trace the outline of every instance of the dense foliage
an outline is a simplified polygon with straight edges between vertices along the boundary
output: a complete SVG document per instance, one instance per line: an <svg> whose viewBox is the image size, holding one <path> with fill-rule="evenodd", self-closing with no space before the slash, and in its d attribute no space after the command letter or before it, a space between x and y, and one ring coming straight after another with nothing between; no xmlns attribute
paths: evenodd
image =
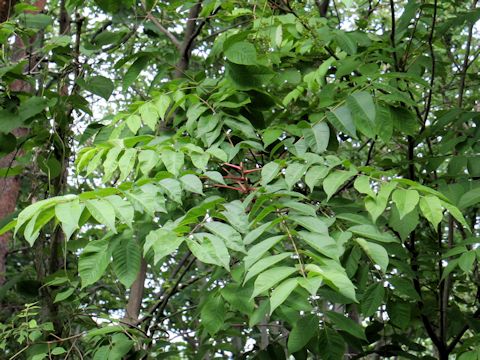
<svg viewBox="0 0 480 360"><path fill-rule="evenodd" d="M8 195L8 184L20 183L15 212L1 220L2 234L10 238L4 282L0 289L0 348L6 359L208 359L212 358L305 359L381 358L432 359L480 359L479 207L480 203L479 27L480 11L476 0L340 1L237 0L169 1L135 0L53 1L20 2L10 8L0 28L2 51L0 75L0 154L2 158L0 200Z"/></svg>

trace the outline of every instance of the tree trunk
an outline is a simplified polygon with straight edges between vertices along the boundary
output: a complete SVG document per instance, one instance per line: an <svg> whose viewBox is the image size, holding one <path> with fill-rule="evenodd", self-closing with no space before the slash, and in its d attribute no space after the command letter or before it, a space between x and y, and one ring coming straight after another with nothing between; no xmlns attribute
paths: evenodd
<svg viewBox="0 0 480 360"><path fill-rule="evenodd" d="M20 180L18 176L10 177L0 178L0 220L4 219L15 211L18 197L20 190ZM5 283L6 267L6 260L8 252L8 244L11 234L7 233L0 235L0 286ZM0 0L0 22L6 21L13 10L16 0ZM21 39L17 37L14 45L17 50L13 55L13 61L17 61L27 56L28 50L27 45L23 43ZM0 167L12 167L16 156L21 155L21 151L16 151L0 159ZM33 90L29 84L19 80L15 80L11 86L11 90L15 92L23 91L30 92ZM38 13L45 8L46 0L37 0L34 4L38 9ZM24 136L28 133L26 129L14 129L13 134L18 137ZM27 70L36 64L35 58L31 57L32 59L27 66ZM28 47L32 44L34 39L32 38Z"/></svg>
<svg viewBox="0 0 480 360"><path fill-rule="evenodd" d="M136 279L130 288L130 292L127 305L126 310L125 320L130 323L134 323L137 319L138 320L142 302L144 293L144 285L146 277L147 263L142 257L141 267L140 271Z"/></svg>

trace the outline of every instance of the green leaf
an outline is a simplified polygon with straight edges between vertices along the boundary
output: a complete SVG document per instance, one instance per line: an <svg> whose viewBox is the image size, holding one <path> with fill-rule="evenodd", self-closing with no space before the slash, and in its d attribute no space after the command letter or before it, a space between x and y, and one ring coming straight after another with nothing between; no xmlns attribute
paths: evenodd
<svg viewBox="0 0 480 360"><path fill-rule="evenodd" d="M441 202L442 206L462 225L465 226L463 227L469 231L470 231L470 228L463 215L457 207L446 202L442 201Z"/></svg>
<svg viewBox="0 0 480 360"><path fill-rule="evenodd" d="M111 203L105 200L101 199L94 199L90 200L86 201L86 206L93 218L101 224L105 225L116 234L115 219L115 210Z"/></svg>
<svg viewBox="0 0 480 360"><path fill-rule="evenodd" d="M354 40L352 36L348 33L341 30L334 30L335 40L339 46L343 51L347 52L347 54L352 55L356 54L357 50L357 44Z"/></svg>
<svg viewBox="0 0 480 360"><path fill-rule="evenodd" d="M336 261L327 259L326 258L321 260L325 265L320 266L312 264L306 264L305 270L310 273L321 276L326 284L334 290L338 292L346 297L351 300L357 302L355 291L355 287L345 272L345 271Z"/></svg>
<svg viewBox="0 0 480 360"><path fill-rule="evenodd" d="M284 174L285 178L285 181L289 190L292 189L295 184L304 176L307 169L307 167L305 164L295 163L290 163L287 167Z"/></svg>
<svg viewBox="0 0 480 360"><path fill-rule="evenodd" d="M221 119L221 114L217 114L213 115L209 114L207 115L201 116L198 122L197 127L196 135L197 137L201 137L215 130Z"/></svg>
<svg viewBox="0 0 480 360"><path fill-rule="evenodd" d="M387 242L385 243L393 242L397 242L399 241L388 232L380 232L376 226L372 225L354 225L347 230L356 235L381 242Z"/></svg>
<svg viewBox="0 0 480 360"><path fill-rule="evenodd" d="M202 262L209 264L213 264L218 266L222 266L229 270L230 256L226 247L221 239L214 235L205 233L198 233L193 236L198 240L198 242L191 239L187 239L187 244L189 248L195 257Z"/></svg>
<svg viewBox="0 0 480 360"><path fill-rule="evenodd" d="M141 250L136 240L130 236L122 239L120 243L115 248L113 251L113 269L119 280L126 288L130 288L139 273L141 264Z"/></svg>
<svg viewBox="0 0 480 360"><path fill-rule="evenodd" d="M375 131L382 140L386 143L390 141L393 134L393 121L391 112L389 108L385 106L381 106L377 104L376 111L376 117L375 121L376 125L376 129Z"/></svg>
<svg viewBox="0 0 480 360"><path fill-rule="evenodd" d="M282 304L295 289L298 285L297 278L289 278L276 287L272 292L270 298L270 316L276 308Z"/></svg>
<svg viewBox="0 0 480 360"><path fill-rule="evenodd" d="M226 210L221 213L226 217L226 218L231 225L238 231L243 234L247 233L249 228L248 217L242 204L238 199L229 203L223 204L223 205Z"/></svg>
<svg viewBox="0 0 480 360"><path fill-rule="evenodd" d="M194 166L198 169L202 171L205 171L207 167L210 156L208 153L200 153L202 154L196 153L192 153L190 156L192 162Z"/></svg>
<svg viewBox="0 0 480 360"><path fill-rule="evenodd" d="M318 291L320 287L323 283L322 277L318 276L315 276L311 277L307 277L297 278L298 284L309 292L312 296L316 296Z"/></svg>
<svg viewBox="0 0 480 360"><path fill-rule="evenodd" d="M80 217L85 207L83 204L81 205L78 200L75 200L71 202L57 204L55 207L55 215L60 222L63 230L65 234L65 239L68 241L72 235L79 226Z"/></svg>
<svg viewBox="0 0 480 360"><path fill-rule="evenodd" d="M141 119L139 115L133 114L128 117L126 121L128 128L132 131L135 135L140 128L142 124L141 123Z"/></svg>
<svg viewBox="0 0 480 360"><path fill-rule="evenodd" d="M291 275L297 271L297 269L293 267L282 266L269 269L260 274L256 279L254 283L254 290L252 294L251 299L267 291L273 287L278 283Z"/></svg>
<svg viewBox="0 0 480 360"><path fill-rule="evenodd" d="M165 116L170 106L171 102L171 100L169 96L164 94L162 94L156 99L155 104L156 108L159 115L162 120L165 120Z"/></svg>
<svg viewBox="0 0 480 360"><path fill-rule="evenodd" d="M150 55L142 55L137 58L129 68L123 77L123 87L124 91L130 87L138 78L141 72L148 64L152 58Z"/></svg>
<svg viewBox="0 0 480 360"><path fill-rule="evenodd" d="M332 110L329 112L327 112L327 118L330 123L338 130L353 138L357 138L356 131L356 127L354 122L350 111L347 106L344 105Z"/></svg>
<svg viewBox="0 0 480 360"><path fill-rule="evenodd" d="M321 330L318 342L319 355L321 356L321 359L330 360L340 360L344 359L345 349L345 343L342 336L335 331L326 327Z"/></svg>
<svg viewBox="0 0 480 360"><path fill-rule="evenodd" d="M226 62L226 68L227 78L236 88L240 90L261 89L263 85L268 83L274 76L275 74L270 67L264 66L250 66L237 64L230 62Z"/></svg>
<svg viewBox="0 0 480 360"><path fill-rule="evenodd" d="M280 138L283 132L281 129L269 128L265 129L262 135L262 137L265 148L267 147L276 141Z"/></svg>
<svg viewBox="0 0 480 360"><path fill-rule="evenodd" d="M480 202L480 187L476 188L468 191L461 196L459 201L458 204L458 208L461 210L465 209L471 206L476 205Z"/></svg>
<svg viewBox="0 0 480 360"><path fill-rule="evenodd" d="M147 235L144 246L144 254L146 254L150 248L154 253L154 264L156 264L161 260L172 253L178 249L178 248L183 242L185 238L176 236L176 233L170 230L160 228L160 229L153 230Z"/></svg>
<svg viewBox="0 0 480 360"><path fill-rule="evenodd" d="M182 196L181 198L182 192L180 182L174 179L168 178L164 179L159 182L160 187L165 191L169 198L180 204L182 203Z"/></svg>
<svg viewBox="0 0 480 360"><path fill-rule="evenodd" d="M317 165L310 167L305 176L305 182L308 187L309 187L311 192L313 192L315 186L317 186L320 180L326 177L327 175L330 170L327 166L321 165Z"/></svg>
<svg viewBox="0 0 480 360"><path fill-rule="evenodd" d="M318 217L306 216L300 216L290 215L289 220L293 221L298 224L302 226L304 228L311 231L312 232L328 235L328 228L326 224Z"/></svg>
<svg viewBox="0 0 480 360"><path fill-rule="evenodd" d="M118 166L120 170L120 176L118 181L122 182L126 179L133 169L135 164L137 150L133 148L128 148L130 149L126 149L124 153L119 160L118 165Z"/></svg>
<svg viewBox="0 0 480 360"><path fill-rule="evenodd" d="M148 149L146 150L141 150L138 155L138 162L140 170L143 174L148 176L149 172L156 166L160 163L160 158L158 154L154 150L150 150Z"/></svg>
<svg viewBox="0 0 480 360"><path fill-rule="evenodd" d="M119 219L129 227L132 228L132 224L134 219L134 209L132 205L128 202L117 195L112 195L104 198L106 200L114 207L115 215Z"/></svg>
<svg viewBox="0 0 480 360"><path fill-rule="evenodd" d="M228 156L226 152L221 149L217 147L212 147L208 149L207 148L206 153L211 155L216 158L224 162L227 162L228 160Z"/></svg>
<svg viewBox="0 0 480 360"><path fill-rule="evenodd" d="M301 238L304 241L310 246L321 254L334 259L338 259L340 254L338 248L336 241L326 233L321 233L301 231L297 233Z"/></svg>
<svg viewBox="0 0 480 360"><path fill-rule="evenodd" d="M376 121L376 108L372 97L370 93L363 91L353 93L347 99L347 104L351 111L354 116L355 123L358 130L368 137L375 138L377 126Z"/></svg>
<svg viewBox="0 0 480 360"><path fill-rule="evenodd" d="M59 355L63 354L67 352L63 347L56 347L52 349L51 354L54 355Z"/></svg>
<svg viewBox="0 0 480 360"><path fill-rule="evenodd" d="M443 209L441 205L441 201L435 196L431 195L426 195L420 199L419 205L422 212L425 217L432 225L436 231L439 224L443 218Z"/></svg>
<svg viewBox="0 0 480 360"><path fill-rule="evenodd" d="M339 190L341 186L358 172L355 170L346 171L340 170L336 170L328 175L323 182L323 186L324 190L327 195L327 202L335 194L337 190Z"/></svg>
<svg viewBox="0 0 480 360"><path fill-rule="evenodd" d="M389 301L387 305L387 312L390 319L390 323L398 327L403 330L407 329L411 323L411 306L408 302L396 301Z"/></svg>
<svg viewBox="0 0 480 360"><path fill-rule="evenodd" d="M393 192L392 196L392 200L396 205L400 216L400 220L406 215L415 209L419 201L419 195L417 191L413 190L398 189Z"/></svg>
<svg viewBox="0 0 480 360"><path fill-rule="evenodd" d="M472 271L474 262L476 258L476 256L475 251L467 251L462 254L459 258L458 262L458 266L466 273L470 273Z"/></svg>
<svg viewBox="0 0 480 360"><path fill-rule="evenodd" d="M373 243L365 240L361 238L356 238L355 240L361 247L365 252L370 259L381 268L384 273L387 271L389 261L388 254L384 247L378 244Z"/></svg>
<svg viewBox="0 0 480 360"><path fill-rule="evenodd" d="M95 328L93 329L88 331L86 335L85 334L86 339L91 339L97 336L100 336L113 333L124 332L126 327L121 325L110 325L105 327Z"/></svg>
<svg viewBox="0 0 480 360"><path fill-rule="evenodd" d="M201 322L202 326L207 330L210 335L215 335L225 324L226 311L225 307L225 303L221 296L209 296L202 307L200 314Z"/></svg>
<svg viewBox="0 0 480 360"><path fill-rule="evenodd" d="M249 327L252 328L256 325L260 323L268 315L270 302L268 300L262 301L258 307L249 318Z"/></svg>
<svg viewBox="0 0 480 360"><path fill-rule="evenodd" d="M244 284L249 280L263 271L268 268L288 257L289 257L293 254L289 252L279 254L275 255L266 257L259 260L251 266L247 268L245 265L245 269L249 271L247 272L244 280Z"/></svg>
<svg viewBox="0 0 480 360"><path fill-rule="evenodd" d="M97 153L93 157L90 161L87 166L86 173L87 176L93 172L93 171L99 167L102 162L103 155L105 154L106 150L107 149L99 149ZM46 171L47 173L49 172L47 171Z"/></svg>
<svg viewBox="0 0 480 360"><path fill-rule="evenodd" d="M58 293L55 296L54 303L60 302L65 300L71 296L74 292L75 291L75 287L70 287L68 289Z"/></svg>
<svg viewBox="0 0 480 360"><path fill-rule="evenodd" d="M82 284L82 288L93 284L99 280L106 270L110 261L111 254L109 250L109 244L108 240L103 239L101 240L96 240L89 242L80 256L78 266L78 271Z"/></svg>
<svg viewBox="0 0 480 360"><path fill-rule="evenodd" d="M260 181L262 186L266 186L269 183L274 179L276 178L279 173L281 169L281 167L278 163L274 162L270 162L263 166L261 170L261 181Z"/></svg>
<svg viewBox="0 0 480 360"><path fill-rule="evenodd" d="M311 127L304 130L303 134L306 141L311 150L315 153L323 153L327 148L329 142L330 134L330 130L328 124L324 122L319 122Z"/></svg>
<svg viewBox="0 0 480 360"><path fill-rule="evenodd" d="M381 185L380 189L376 197L367 197L365 200L365 206L371 217L374 223L375 223L379 216L383 214L388 203L389 198L391 193L396 186L394 183L387 183Z"/></svg>
<svg viewBox="0 0 480 360"><path fill-rule="evenodd" d="M309 315L300 318L295 324L289 334L287 345L288 349L290 353L294 353L300 350L306 346L308 342L312 339L317 332L319 327L319 319L314 315Z"/></svg>
<svg viewBox="0 0 480 360"><path fill-rule="evenodd" d="M268 229L281 221L279 217L276 219L271 221L263 224L246 234L244 238L244 242L247 246L248 245L252 243L261 235Z"/></svg>
<svg viewBox="0 0 480 360"><path fill-rule="evenodd" d="M109 150L107 154L103 163L104 173L104 177L103 175L102 181L105 182L109 181L118 166L118 155L121 153L122 149L121 147L113 147L113 148Z"/></svg>
<svg viewBox="0 0 480 360"><path fill-rule="evenodd" d="M248 42L242 41L240 42L236 42L231 45L226 49L225 49L224 53L227 59L228 60L233 63L243 65L256 65L257 61L257 53L254 45Z"/></svg>
<svg viewBox="0 0 480 360"><path fill-rule="evenodd" d="M206 228L216 235L223 239L227 247L233 250L241 252L245 252L245 247L243 243L241 235L235 229L229 225L224 223L214 221L212 222L207 222L204 227Z"/></svg>
<svg viewBox="0 0 480 360"><path fill-rule="evenodd" d="M362 297L360 304L362 314L366 317L372 316L384 302L385 290L383 286L383 283L379 282L371 285L368 287Z"/></svg>
<svg viewBox="0 0 480 360"><path fill-rule="evenodd" d="M103 98L108 101L114 89L114 85L112 81L107 78L103 76L94 76L89 78L84 82L80 85L86 90L90 92Z"/></svg>
<svg viewBox="0 0 480 360"><path fill-rule="evenodd" d="M201 181L198 177L198 176L192 174L188 174L181 177L180 180L184 189L191 192L203 195L203 185Z"/></svg>
<svg viewBox="0 0 480 360"><path fill-rule="evenodd" d="M176 177L178 176L184 164L184 154L181 152L174 151L168 150L163 150L160 155L163 162L168 171Z"/></svg>
<svg viewBox="0 0 480 360"><path fill-rule="evenodd" d="M280 236L275 236L268 238L257 244L253 246L248 250L247 255L243 260L245 264L245 268L248 270L252 264L253 264L258 260L271 248L280 241L285 238L285 235L278 235Z"/></svg>
<svg viewBox="0 0 480 360"><path fill-rule="evenodd" d="M224 299L231 305L233 309L239 311L244 314L251 316L255 308L255 304L250 298L252 287L250 286L243 287L237 283L230 283L221 289L221 294Z"/></svg>
<svg viewBox="0 0 480 360"><path fill-rule="evenodd" d="M372 198L376 198L376 194L373 191L370 185L370 178L367 176L362 175L357 177L354 183L354 188L360 193L368 195L372 197Z"/></svg>
<svg viewBox="0 0 480 360"><path fill-rule="evenodd" d="M15 226L14 236L20 228L29 220L35 215L48 208L56 204L61 202L62 197L54 197L56 198L45 199L34 203L27 207L19 213ZM70 195L68 199L72 201L78 197L74 195ZM66 196L62 198L66 199Z"/></svg>
<svg viewBox="0 0 480 360"><path fill-rule="evenodd" d="M394 292L399 293L402 295L406 296L407 298L412 299L417 301L421 300L420 297L415 289L413 285L412 280L406 278L400 277L393 277L387 280L394 288Z"/></svg>
<svg viewBox="0 0 480 360"><path fill-rule="evenodd" d="M216 183L226 185L226 184L223 177L220 172L214 171L206 171L205 174L208 178L212 180Z"/></svg>
<svg viewBox="0 0 480 360"><path fill-rule="evenodd" d="M350 334L359 339L367 340L364 328L360 324L353 320L347 317L340 313L332 311L327 311L326 313L328 317L334 324L337 328Z"/></svg>
<svg viewBox="0 0 480 360"><path fill-rule="evenodd" d="M139 112L141 116L142 121L153 131L155 131L156 127L159 117L159 115L156 108L151 102L143 104L139 109Z"/></svg>

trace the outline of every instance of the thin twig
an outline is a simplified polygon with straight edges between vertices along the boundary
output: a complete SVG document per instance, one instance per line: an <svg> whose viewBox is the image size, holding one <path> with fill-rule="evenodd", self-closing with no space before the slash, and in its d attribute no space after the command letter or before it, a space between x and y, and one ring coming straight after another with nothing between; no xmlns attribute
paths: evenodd
<svg viewBox="0 0 480 360"><path fill-rule="evenodd" d="M167 37L173 44L178 50L181 50L181 43L174 34L170 32L167 28L165 28L157 18L149 12L148 12L146 16L146 18L150 20L157 28L159 30L164 34L167 36Z"/></svg>

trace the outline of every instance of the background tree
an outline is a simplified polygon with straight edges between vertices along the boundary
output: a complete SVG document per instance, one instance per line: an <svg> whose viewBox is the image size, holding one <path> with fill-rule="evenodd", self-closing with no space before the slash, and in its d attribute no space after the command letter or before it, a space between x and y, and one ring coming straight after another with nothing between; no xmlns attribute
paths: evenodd
<svg viewBox="0 0 480 360"><path fill-rule="evenodd" d="M95 359L150 358L270 358L323 359L400 357L405 358L478 358L478 207L480 200L478 85L478 1L223 1L71 1L31 5L21 1L3 15L0 34L2 50L0 130L3 182L19 184L20 194L2 192L16 203L17 212L2 219L2 236L13 230L0 299L2 303L0 344L7 358L91 358ZM17 57L19 40L28 47ZM14 87L19 80L28 85L28 89Z"/></svg>

